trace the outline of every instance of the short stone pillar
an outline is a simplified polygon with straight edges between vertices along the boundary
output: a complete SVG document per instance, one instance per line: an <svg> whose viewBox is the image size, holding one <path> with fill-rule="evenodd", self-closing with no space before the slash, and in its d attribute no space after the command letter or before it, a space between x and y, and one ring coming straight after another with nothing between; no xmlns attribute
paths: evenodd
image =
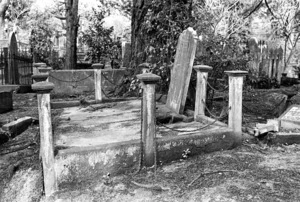
<svg viewBox="0 0 300 202"><path fill-rule="evenodd" d="M47 73L41 73L43 74L38 74L32 75L32 80L33 78L34 82L40 82L47 81L49 76L49 74Z"/></svg>
<svg viewBox="0 0 300 202"><path fill-rule="evenodd" d="M243 76L244 76L249 72L245 71L225 71L226 75L227 73L229 77L229 108L228 127L231 128L234 132L238 133L242 133L242 103L243 83Z"/></svg>
<svg viewBox="0 0 300 202"><path fill-rule="evenodd" d="M102 100L102 84L101 86L102 78L102 74L101 76L102 72L101 69L94 69L94 75L95 91L95 98L96 102L101 102Z"/></svg>
<svg viewBox="0 0 300 202"><path fill-rule="evenodd" d="M39 82L32 85L32 90L37 93L38 105L39 116L40 138L40 155L41 153L43 167L44 183L45 194L46 198L50 197L57 189L57 184L54 166L54 148L52 130L51 116L50 101L50 93L54 87L54 83L44 82Z"/></svg>
<svg viewBox="0 0 300 202"><path fill-rule="evenodd" d="M148 73L150 68L150 64L148 63L143 63L139 65L138 66L139 72L141 72L141 74Z"/></svg>
<svg viewBox="0 0 300 202"><path fill-rule="evenodd" d="M193 67L196 70L197 74L196 96L195 104L195 108L194 119L196 120L198 116L204 116L205 114L206 97L207 85L208 73L211 69L212 71L212 67L205 65L197 65Z"/></svg>
<svg viewBox="0 0 300 202"><path fill-rule="evenodd" d="M104 69L104 64L100 63L94 63L93 65L92 63L92 68L95 69Z"/></svg>
<svg viewBox="0 0 300 202"><path fill-rule="evenodd" d="M137 75L137 77L143 84L143 94L142 117L142 130L143 154L144 154L143 158L143 162L144 166L146 166L150 167L154 165L155 161L155 152L156 148L155 139L154 141L156 131L155 116L156 105L155 98L155 85L161 78L161 77L151 73L144 73L146 74L141 74Z"/></svg>

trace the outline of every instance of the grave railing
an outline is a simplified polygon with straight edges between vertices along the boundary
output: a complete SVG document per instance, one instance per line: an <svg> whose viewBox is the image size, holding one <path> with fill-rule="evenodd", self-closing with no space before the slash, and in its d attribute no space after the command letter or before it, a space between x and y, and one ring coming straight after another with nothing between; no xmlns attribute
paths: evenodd
<svg viewBox="0 0 300 202"><path fill-rule="evenodd" d="M42 157L44 180L44 185L46 198L51 196L55 192L57 191L57 183L54 166L54 146L51 120L50 97L50 93L54 86L51 82L38 82L32 85L32 89L37 92L39 114L40 132L40 152ZM137 75L137 77L143 84L143 94L141 112L141 153L143 165L150 167L156 164L156 116L155 118L156 111L155 88L156 83L160 80L160 77L151 73L145 73ZM242 98L243 76L248 73L245 71L227 71L229 78L229 110L228 127L231 128L234 133L241 134L242 116ZM210 66L199 65L194 67L197 72L197 85L196 96L197 96L195 105L196 107L194 117L196 121L203 119L208 120L204 113L206 108L205 103L208 71L212 69ZM101 70L95 70L95 92L96 102L102 102ZM217 121L212 119L211 124L213 124Z"/></svg>
<svg viewBox="0 0 300 202"><path fill-rule="evenodd" d="M242 103L243 77L249 72L245 71L224 71L229 77L229 92L228 115L228 127L232 129L236 133L242 133ZM195 108L194 119L197 121L203 121L203 120L211 122L217 122L209 117L205 116L206 102L206 91L208 83L208 72L213 68L205 65L197 65L193 67L197 72L197 78L196 95Z"/></svg>

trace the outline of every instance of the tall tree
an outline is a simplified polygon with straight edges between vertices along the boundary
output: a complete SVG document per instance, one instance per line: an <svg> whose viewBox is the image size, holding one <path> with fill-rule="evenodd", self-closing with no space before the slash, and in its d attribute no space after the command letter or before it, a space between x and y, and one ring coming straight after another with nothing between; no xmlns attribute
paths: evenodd
<svg viewBox="0 0 300 202"><path fill-rule="evenodd" d="M76 67L77 59L77 39L79 22L78 9L78 1L80 0L65 0L66 10L66 54L65 69L73 69Z"/></svg>
<svg viewBox="0 0 300 202"><path fill-rule="evenodd" d="M133 0L131 18L132 16L131 27L131 43L132 67L136 67L138 64L142 63L145 59L145 55L143 55L143 52L146 44L145 39L146 41L145 36L142 35L141 32L142 27L141 26L144 22L145 17L148 11L151 1L147 0Z"/></svg>
<svg viewBox="0 0 300 202"><path fill-rule="evenodd" d="M278 37L284 40L284 52L283 56L284 62L284 70L290 65L292 57L294 56L298 43L300 40L300 2L295 0L290 0L282 1L278 0L269 2L265 0L265 5L267 8L267 14L271 15L271 19L273 24L273 33Z"/></svg>
<svg viewBox="0 0 300 202"><path fill-rule="evenodd" d="M77 39L79 23L78 8L78 6L79 0L65 0L63 1L58 1L55 10L51 13L57 18L61 20L62 20L63 27L65 27L66 31L66 48L65 65L64 69L73 69L76 67L77 59Z"/></svg>

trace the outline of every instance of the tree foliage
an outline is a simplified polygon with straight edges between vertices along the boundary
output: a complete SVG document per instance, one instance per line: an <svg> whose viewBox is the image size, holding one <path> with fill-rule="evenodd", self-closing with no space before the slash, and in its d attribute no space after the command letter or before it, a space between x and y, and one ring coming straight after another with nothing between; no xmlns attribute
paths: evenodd
<svg viewBox="0 0 300 202"><path fill-rule="evenodd" d="M87 30L84 30L81 34L80 41L89 47L87 54L90 60L91 58L92 62L104 62L105 58L115 59L116 53L117 55L120 51L121 46L120 41L113 41L112 37L111 36L113 31L113 27L109 28L107 28L103 27L103 20L105 16L106 12L104 10L98 9L99 10L94 9L93 14L88 16L88 18L90 22L90 24Z"/></svg>
<svg viewBox="0 0 300 202"><path fill-rule="evenodd" d="M298 43L300 38L300 2L296 0L289 0L283 1L279 0L275 0L268 3L268 1L265 1L265 7L262 12L266 15L270 16L271 21L272 25L273 37L281 39L280 38L284 40L284 69L288 66L292 57L295 52Z"/></svg>
<svg viewBox="0 0 300 202"><path fill-rule="evenodd" d="M29 40L32 52L36 57L37 61L39 61L49 63L49 56L50 56L53 45L52 38L54 34L55 29L53 28L55 27L51 20L51 14L49 13L36 13L36 15L32 16L31 23L31 32Z"/></svg>

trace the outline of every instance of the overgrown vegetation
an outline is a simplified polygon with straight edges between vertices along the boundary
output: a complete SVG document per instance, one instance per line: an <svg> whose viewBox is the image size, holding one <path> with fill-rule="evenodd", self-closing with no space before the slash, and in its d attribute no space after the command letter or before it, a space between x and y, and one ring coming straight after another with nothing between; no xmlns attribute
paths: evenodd
<svg viewBox="0 0 300 202"><path fill-rule="evenodd" d="M53 46L52 37L54 33L53 27L50 25L48 20L50 15L40 14L35 17L34 25L33 23L32 26L32 30L29 39L30 46L33 54L35 58L35 61L39 61L44 62L48 64L50 64L49 58L51 54L51 51Z"/></svg>
<svg viewBox="0 0 300 202"><path fill-rule="evenodd" d="M103 20L105 16L105 11L100 9L93 9L93 13L87 17L90 22L89 28L81 33L80 41L89 47L87 54L88 57L93 63L98 62L105 62L106 58L108 58L113 61L111 65L115 68L119 68L120 64L119 60L121 52L121 44L120 40L113 41L112 37L113 27L109 28L105 28L103 25L104 21Z"/></svg>

